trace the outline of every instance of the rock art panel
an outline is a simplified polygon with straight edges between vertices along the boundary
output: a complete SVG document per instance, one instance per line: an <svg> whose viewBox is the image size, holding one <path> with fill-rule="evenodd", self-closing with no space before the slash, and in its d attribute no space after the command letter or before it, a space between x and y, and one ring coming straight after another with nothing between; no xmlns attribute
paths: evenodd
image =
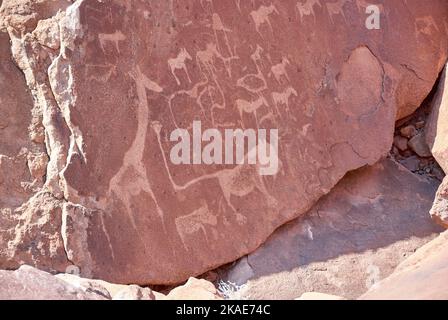
<svg viewBox="0 0 448 320"><path fill-rule="evenodd" d="M61 203L61 236L68 259L80 268L82 275L120 283L153 284L174 284L233 260L254 250L280 225L304 213L349 171L374 163L388 152L391 146L395 119L413 111L429 91L446 59L448 32L446 23L447 9L443 1L435 1L429 9L417 1L397 1L383 6L383 28L372 33L364 27L365 9L362 2L280 1L227 2L187 0L173 6L165 1L114 1L78 0L69 6L65 1L21 1L18 7L5 0L1 6L2 23L12 40L12 54L23 72L34 99L34 107L45 133L45 143L48 160L44 187ZM226 164L173 164L169 155L174 144L170 137L173 130L184 129L194 137L193 121L200 121L203 130L214 129L222 134L227 129L278 130L278 171L272 175L260 175L260 165L230 161ZM398 43L389 30L399 30L404 42ZM251 150L246 149L244 159L249 159ZM263 144L272 149L272 139ZM193 162L199 155L192 151Z"/></svg>

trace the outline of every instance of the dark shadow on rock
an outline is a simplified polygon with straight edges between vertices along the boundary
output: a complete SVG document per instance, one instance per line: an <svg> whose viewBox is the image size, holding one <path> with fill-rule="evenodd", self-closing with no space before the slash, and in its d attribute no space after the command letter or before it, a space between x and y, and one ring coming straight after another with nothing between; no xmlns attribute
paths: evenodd
<svg viewBox="0 0 448 320"><path fill-rule="evenodd" d="M360 253L387 247L399 241L414 238L418 239L427 238L428 242L434 235L442 230L431 219L428 213L438 185L437 181L415 175L397 163L388 158L370 167L365 167L346 175L330 193L324 197L304 216L294 220L278 229L260 248L228 269L227 273L223 278L232 282L241 283L264 276L291 270L318 262L324 262L344 255Z"/></svg>

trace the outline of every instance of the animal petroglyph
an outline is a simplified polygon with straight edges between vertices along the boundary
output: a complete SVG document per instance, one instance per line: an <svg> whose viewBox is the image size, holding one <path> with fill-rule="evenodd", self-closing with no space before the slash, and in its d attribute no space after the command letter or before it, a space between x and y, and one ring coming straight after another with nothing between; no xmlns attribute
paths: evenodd
<svg viewBox="0 0 448 320"><path fill-rule="evenodd" d="M274 13L279 14L278 10L276 8L272 3L270 6L265 6L263 5L258 8L258 10L252 11L250 14L255 24L256 31L260 34L260 29L261 25L266 24L264 23L268 24L268 25L272 32L273 32L272 24L271 24L269 16Z"/></svg>
<svg viewBox="0 0 448 320"><path fill-rule="evenodd" d="M225 27L219 15L215 13L212 16L212 27L214 31L216 42L218 44L219 44L218 35L218 31L223 33L223 34L227 49L230 55L233 55L232 49L231 49L227 33L232 32L232 30Z"/></svg>
<svg viewBox="0 0 448 320"><path fill-rule="evenodd" d="M294 88L290 87L288 87L282 92L273 92L272 94L272 98L274 102L276 108L277 114L280 114L279 107L279 106L283 105L286 106L287 111L289 111L289 100L291 96L296 96L297 98L298 94L297 92Z"/></svg>
<svg viewBox="0 0 448 320"><path fill-rule="evenodd" d="M178 77L176 75L175 71L179 69L184 71L185 72L190 83L191 83L191 81L187 68L186 64L186 60L192 60L192 58L189 54L185 48L182 48L176 58L172 58L168 59L168 63L170 70L176 81L178 85L180 85L180 81Z"/></svg>
<svg viewBox="0 0 448 320"><path fill-rule="evenodd" d="M281 78L284 77L289 81L290 81L289 77L286 70L286 66L290 64L289 60L286 58L282 58L282 62L271 67L271 74L273 74L278 83L281 83Z"/></svg>
<svg viewBox="0 0 448 320"><path fill-rule="evenodd" d="M175 220L176 230L180 237L185 248L188 250L186 243L186 237L200 231L204 234L207 242L209 241L205 225L208 225L212 227L216 226L218 222L217 218L214 214L209 211L207 204L205 204L191 213L187 215L178 217Z"/></svg>
<svg viewBox="0 0 448 320"><path fill-rule="evenodd" d="M258 109L263 106L263 105L268 106L268 104L265 98L261 96L259 98L253 101L249 101L241 99L237 99L236 102L236 106L239 112L241 118L241 120L243 116L243 112L246 113L253 113L256 119L258 126L257 111Z"/></svg>
<svg viewBox="0 0 448 320"><path fill-rule="evenodd" d="M304 2L299 2L296 4L296 8L298 11L302 22L303 17L313 15L315 21L315 17L314 6L316 5L320 7L322 7L320 3L320 0L307 0Z"/></svg>
<svg viewBox="0 0 448 320"><path fill-rule="evenodd" d="M327 11L328 11L331 22L334 23L333 16L336 15L341 15L343 18L345 22L346 20L346 18L344 12L344 7L347 2L350 2L350 0L339 0L335 2L328 2L326 3Z"/></svg>
<svg viewBox="0 0 448 320"><path fill-rule="evenodd" d="M159 216L164 224L163 211L159 206L146 173L146 169L143 163L143 157L146 135L149 122L149 108L147 98L146 90L150 90L158 93L162 92L162 88L156 83L148 78L140 71L139 67L136 68L130 72L130 76L135 82L137 88L138 102L139 100L137 118L138 119L136 136L129 150L125 153L122 166L109 183L109 194L114 194L125 206L131 222L136 231L138 230L136 222L133 215L132 204L132 197L139 196L142 191L148 193L152 199L156 207Z"/></svg>
<svg viewBox="0 0 448 320"><path fill-rule="evenodd" d="M112 42L114 45L118 53L120 53L119 44L120 41L124 41L127 37L120 31L116 31L115 33L107 34L102 33L98 34L98 37L102 51L105 52L105 44L108 42Z"/></svg>
<svg viewBox="0 0 448 320"><path fill-rule="evenodd" d="M202 72L207 75L211 75L213 80L217 81L216 73L216 69L214 59L216 58L221 60L224 64L226 70L229 77L231 77L231 61L233 60L240 59L236 56L224 57L218 50L216 44L212 43L208 43L205 50L201 50L196 53L196 60Z"/></svg>
<svg viewBox="0 0 448 320"><path fill-rule="evenodd" d="M277 204L277 200L269 193L260 174L260 164L248 165L248 155L254 151L250 149L245 155L245 159L244 164L237 165L231 169L223 169L211 174L205 174L193 179L182 185L177 184L174 180L170 170L168 162L161 141L160 134L162 126L159 122L153 122L151 126L157 136L158 141L161 154L163 158L166 171L172 186L175 191L180 191L185 190L200 182L212 179L217 179L224 198L228 206L236 213L238 212L231 202L231 196L245 197L256 189L263 195L266 200L269 207L275 208ZM264 143L263 147L273 150L269 143L265 142Z"/></svg>

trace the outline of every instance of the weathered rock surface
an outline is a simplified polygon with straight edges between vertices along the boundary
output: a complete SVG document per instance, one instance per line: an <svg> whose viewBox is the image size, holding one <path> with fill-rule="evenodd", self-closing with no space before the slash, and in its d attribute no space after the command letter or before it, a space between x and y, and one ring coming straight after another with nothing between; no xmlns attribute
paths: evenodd
<svg viewBox="0 0 448 320"><path fill-rule="evenodd" d="M448 174L448 79L446 75L447 71L447 67L445 67L440 79L440 81L435 96L432 102L432 110L425 129L427 142L431 149L432 154L444 171ZM448 178L445 177L444 181L439 187L433 206L431 210L431 215L435 221L443 226L448 227Z"/></svg>
<svg viewBox="0 0 448 320"><path fill-rule="evenodd" d="M106 299L100 294L85 291L67 283L46 272L25 265L14 271L10 271L0 270L0 299L5 300L91 300L102 300Z"/></svg>
<svg viewBox="0 0 448 320"><path fill-rule="evenodd" d="M183 285L173 289L169 293L166 297L167 300L222 300L223 298L219 295L217 290L214 285L210 282L203 279L197 279L192 277Z"/></svg>
<svg viewBox="0 0 448 320"><path fill-rule="evenodd" d="M430 213L432 218L438 223L448 229L448 177L445 177L442 183L439 187L432 207Z"/></svg>
<svg viewBox="0 0 448 320"><path fill-rule="evenodd" d="M437 90L432 102L432 109L425 130L426 140L431 150L432 154L444 171L448 174L448 78L446 75L448 67L445 67L442 73Z"/></svg>
<svg viewBox="0 0 448 320"><path fill-rule="evenodd" d="M409 147L418 155L421 157L429 157L432 155L428 145L427 145L424 134L421 134L421 133L416 135L411 139L408 142Z"/></svg>
<svg viewBox="0 0 448 320"><path fill-rule="evenodd" d="M43 142L41 128L45 129L45 143L48 160L44 186L63 211L58 212L51 228L60 229L64 252L59 256L80 267L82 275L120 283L163 284L177 283L239 257L257 248L275 228L305 212L349 171L375 162L388 151L392 141L395 120L413 112L430 90L446 59L448 9L442 0L425 7L421 1L394 1L382 5L382 25L380 30L365 29L365 3L361 1L307 2L276 0L269 3L242 1L231 2L187 0L175 7L164 1L112 1L78 0L71 4L67 1L3 0L0 10L2 28L8 30L13 56L23 72L34 99L32 141ZM201 120L203 128L262 128L279 130L279 172L274 176L259 176L259 165L173 165L170 161L170 133L177 128L191 128L192 120ZM0 268L16 260L15 256L4 259L0 257ZM19 261L37 265L36 259L29 256ZM42 172L32 166L32 176ZM400 31L400 43L394 36ZM62 263L54 269L67 267Z"/></svg>
<svg viewBox="0 0 448 320"><path fill-rule="evenodd" d="M135 285L124 285L109 283L102 280L82 278L76 275L64 273L62 274L57 274L56 277L78 288L82 288L85 292L92 292L103 296L109 299L118 300L156 300L164 299L165 295L152 290L149 288L145 288Z"/></svg>
<svg viewBox="0 0 448 320"><path fill-rule="evenodd" d="M23 264L31 264L37 266L41 269L48 271L65 271L67 267L72 264L67 258L65 250L63 238L61 234L62 218L62 201L55 200L51 194L44 192L40 192L34 196L27 202L20 207L13 211L7 210L3 210L0 220L0 259L2 268L14 269Z"/></svg>
<svg viewBox="0 0 448 320"><path fill-rule="evenodd" d="M373 286L368 292L360 297L360 299L367 299L396 300L400 299L411 300L448 300L448 230L441 234L441 235L418 250L411 256L399 265L392 275Z"/></svg>
<svg viewBox="0 0 448 320"><path fill-rule="evenodd" d="M294 300L345 300L345 298L333 295L326 294L315 292L307 292L305 293L304 293L298 298Z"/></svg>
<svg viewBox="0 0 448 320"><path fill-rule="evenodd" d="M243 298L258 299L293 299L305 292L314 291L349 298L355 298L366 292L371 285L391 274L397 265L418 248L435 237L442 229L431 220L428 213L438 184L413 174L392 160L386 159L371 167L363 168L344 177L332 191L318 202L306 216L297 219L278 229L259 249L242 259L220 276L225 280L243 286L240 293Z"/></svg>
<svg viewBox="0 0 448 320"><path fill-rule="evenodd" d="M164 300L166 296L153 290L135 285L122 285L109 283L101 280L80 278L81 277L71 274L61 274L53 275L30 266L24 265L17 270L13 271L0 270L0 299L13 300L21 299L30 300L133 300ZM200 297L200 291L197 285L192 288L192 294ZM200 282L204 290L206 289L212 292L204 283ZM181 297L185 293L181 289L176 297Z"/></svg>

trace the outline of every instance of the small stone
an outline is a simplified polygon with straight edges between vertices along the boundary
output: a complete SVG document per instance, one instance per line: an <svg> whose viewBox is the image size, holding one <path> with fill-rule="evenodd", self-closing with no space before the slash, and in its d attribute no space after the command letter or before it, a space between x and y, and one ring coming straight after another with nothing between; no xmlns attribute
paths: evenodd
<svg viewBox="0 0 448 320"><path fill-rule="evenodd" d="M412 156L400 161L401 164L409 170L413 172L419 170L419 167L420 161L417 156Z"/></svg>
<svg viewBox="0 0 448 320"><path fill-rule="evenodd" d="M419 133L409 140L408 145L416 154L422 157L431 157L432 155L430 150L425 140L424 134L420 133Z"/></svg>
<svg viewBox="0 0 448 320"><path fill-rule="evenodd" d="M166 298L168 300L222 300L217 290L214 285L210 282L203 279L198 279L190 277L188 281L184 285L177 287L170 291Z"/></svg>
<svg viewBox="0 0 448 320"><path fill-rule="evenodd" d="M396 157L401 155L400 154L398 148L395 146L393 146L392 150L392 154Z"/></svg>
<svg viewBox="0 0 448 320"><path fill-rule="evenodd" d="M394 139L394 144L400 151L404 151L408 149L408 139L405 138L401 136L395 136Z"/></svg>
<svg viewBox="0 0 448 320"><path fill-rule="evenodd" d="M423 129L421 128L425 127L425 121L419 121L415 123L415 128L418 129Z"/></svg>
<svg viewBox="0 0 448 320"><path fill-rule="evenodd" d="M418 133L417 129L412 125L408 125L400 129L400 134L404 137L408 138L408 139L413 137L414 136Z"/></svg>
<svg viewBox="0 0 448 320"><path fill-rule="evenodd" d="M433 176L437 179L441 181L444 179L445 175L442 169L441 169L438 165L433 167L431 172Z"/></svg>

